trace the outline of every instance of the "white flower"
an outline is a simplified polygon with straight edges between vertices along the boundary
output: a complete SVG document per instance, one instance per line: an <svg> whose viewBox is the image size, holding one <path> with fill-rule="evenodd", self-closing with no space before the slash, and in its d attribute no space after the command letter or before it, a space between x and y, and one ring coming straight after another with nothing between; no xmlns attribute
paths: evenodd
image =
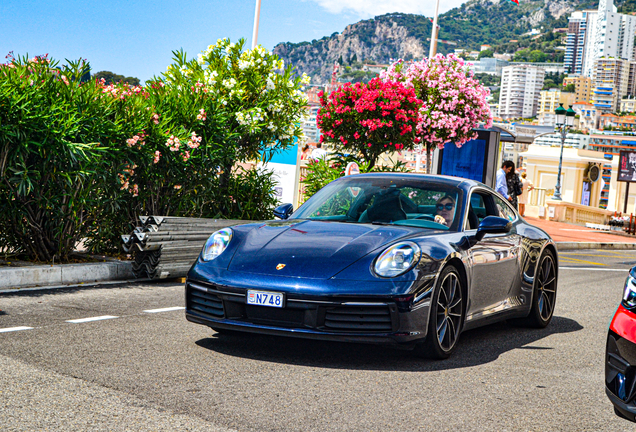
<svg viewBox="0 0 636 432"><path fill-rule="evenodd" d="M301 83L304 85L308 85L310 83L311 79L306 73L303 73L301 79Z"/></svg>
<svg viewBox="0 0 636 432"><path fill-rule="evenodd" d="M275 84L272 79L268 77L267 79L266 88L268 90L274 90L275 88Z"/></svg>
<svg viewBox="0 0 636 432"><path fill-rule="evenodd" d="M205 63L204 56L202 54L198 54L198 58L197 61L199 65L203 65Z"/></svg>
<svg viewBox="0 0 636 432"><path fill-rule="evenodd" d="M231 89L235 86L237 82L234 78L229 78L231 79L225 80L223 82L223 86L224 86L229 89Z"/></svg>
<svg viewBox="0 0 636 432"><path fill-rule="evenodd" d="M243 70L248 68L251 64L249 61L245 60L239 60L239 65L238 65L240 70Z"/></svg>

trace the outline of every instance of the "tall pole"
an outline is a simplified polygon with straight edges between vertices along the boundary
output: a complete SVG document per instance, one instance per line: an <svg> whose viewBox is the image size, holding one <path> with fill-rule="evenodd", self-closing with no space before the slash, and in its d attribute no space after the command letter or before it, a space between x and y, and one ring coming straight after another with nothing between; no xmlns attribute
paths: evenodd
<svg viewBox="0 0 636 432"><path fill-rule="evenodd" d="M566 126L564 123L561 130L561 141L560 156L558 168L557 182L555 188L555 192L552 200L562 200L561 193L561 176L562 166L563 150L566 136L567 132Z"/></svg>
<svg viewBox="0 0 636 432"><path fill-rule="evenodd" d="M258 34L259 24L260 12L261 0L256 0L256 6L255 10L254 23L252 39L252 44L251 48L253 49L257 46Z"/></svg>
<svg viewBox="0 0 636 432"><path fill-rule="evenodd" d="M437 28L438 18L439 6L440 0L436 1L435 13L433 22L433 26L431 39L431 43L429 53L429 58L430 58L434 57L436 49L437 39Z"/></svg>

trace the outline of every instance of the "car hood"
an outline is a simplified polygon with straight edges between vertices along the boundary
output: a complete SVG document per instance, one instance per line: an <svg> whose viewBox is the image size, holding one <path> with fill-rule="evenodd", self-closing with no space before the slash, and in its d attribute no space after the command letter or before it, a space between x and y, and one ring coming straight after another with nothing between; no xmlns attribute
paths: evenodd
<svg viewBox="0 0 636 432"><path fill-rule="evenodd" d="M424 234L436 231L410 227L315 221L282 221L267 223L246 233L242 243L238 248L230 263L229 270L234 271L281 276L329 279L370 252L416 233Z"/></svg>

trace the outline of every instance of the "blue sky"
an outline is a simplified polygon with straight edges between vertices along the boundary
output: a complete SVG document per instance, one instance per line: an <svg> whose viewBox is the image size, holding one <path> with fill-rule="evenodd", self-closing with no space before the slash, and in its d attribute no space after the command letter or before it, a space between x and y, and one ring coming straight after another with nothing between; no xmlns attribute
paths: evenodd
<svg viewBox="0 0 636 432"><path fill-rule="evenodd" d="M57 60L85 58L89 60L93 72L108 70L121 75L138 77L143 81L163 72L171 62L172 51L182 48L191 58L221 37L228 37L234 41L244 36L249 47L251 40L256 0L235 0L225 1L207 0L155 1L117 0L0 0L0 63L11 50L16 55L40 55L47 54ZM309 41L340 32L349 24L378 15L391 12L417 13L432 16L435 4L434 0L262 0L258 42L270 50L279 42ZM466 0L441 0L440 13L459 5Z"/></svg>

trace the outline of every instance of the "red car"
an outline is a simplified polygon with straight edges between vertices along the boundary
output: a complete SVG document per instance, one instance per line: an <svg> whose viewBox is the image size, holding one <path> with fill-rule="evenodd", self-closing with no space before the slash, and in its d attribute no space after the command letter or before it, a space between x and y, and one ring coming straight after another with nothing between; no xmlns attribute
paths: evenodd
<svg viewBox="0 0 636 432"><path fill-rule="evenodd" d="M631 421L636 421L636 267L632 267L625 283L623 298L610 324L607 338L605 371L606 387L606 392L615 409L616 414Z"/></svg>

